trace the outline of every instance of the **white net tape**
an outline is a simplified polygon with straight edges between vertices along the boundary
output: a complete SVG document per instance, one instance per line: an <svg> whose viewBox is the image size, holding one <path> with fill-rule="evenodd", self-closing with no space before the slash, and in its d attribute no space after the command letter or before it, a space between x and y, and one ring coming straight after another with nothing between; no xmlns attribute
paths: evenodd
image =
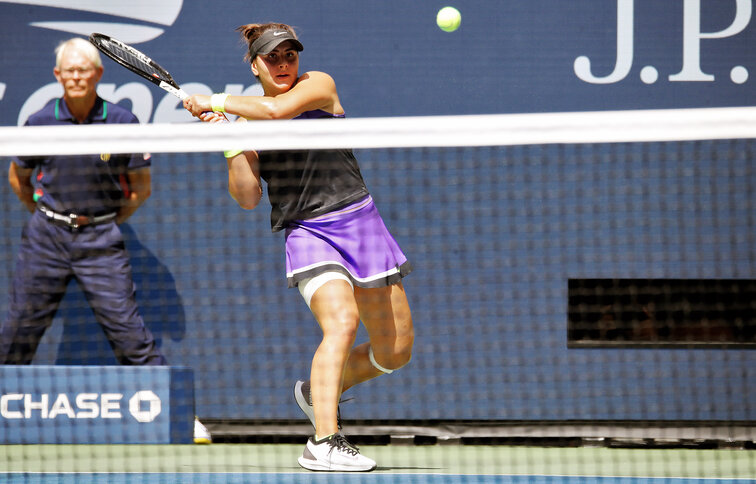
<svg viewBox="0 0 756 484"><path fill-rule="evenodd" d="M177 124L61 126L47 126L24 129L17 127L0 127L0 156L54 154L146 152L207 152L234 149L308 149L341 148L487 146L566 143L640 142L756 138L756 108L751 107L686 109L485 115L377 118L356 118L341 120L307 120L218 124L195 123Z"/></svg>

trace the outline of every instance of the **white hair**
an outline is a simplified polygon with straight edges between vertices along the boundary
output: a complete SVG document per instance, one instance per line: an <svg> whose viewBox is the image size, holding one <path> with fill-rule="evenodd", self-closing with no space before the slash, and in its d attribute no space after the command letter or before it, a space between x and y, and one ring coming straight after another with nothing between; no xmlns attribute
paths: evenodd
<svg viewBox="0 0 756 484"><path fill-rule="evenodd" d="M64 51L69 48L72 48L79 51L93 63L96 68L98 68L102 65L99 51L88 41L82 38L75 37L60 43L55 49L56 59L56 67L59 68L64 54Z"/></svg>

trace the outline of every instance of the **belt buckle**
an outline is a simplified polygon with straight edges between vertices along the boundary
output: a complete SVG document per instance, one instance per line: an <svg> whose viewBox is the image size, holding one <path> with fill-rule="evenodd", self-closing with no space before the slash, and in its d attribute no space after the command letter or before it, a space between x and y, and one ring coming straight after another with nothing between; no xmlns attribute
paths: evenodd
<svg viewBox="0 0 756 484"><path fill-rule="evenodd" d="M69 225L74 229L78 229L80 225L77 221L79 215L75 214L70 214L69 217L70 220Z"/></svg>

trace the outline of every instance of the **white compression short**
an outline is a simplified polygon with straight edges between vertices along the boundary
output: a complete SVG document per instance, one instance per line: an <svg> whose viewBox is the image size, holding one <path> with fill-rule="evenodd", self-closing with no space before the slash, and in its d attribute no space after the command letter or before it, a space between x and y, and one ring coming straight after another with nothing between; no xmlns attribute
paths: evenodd
<svg viewBox="0 0 756 484"><path fill-rule="evenodd" d="M332 280L344 280L348 282L350 286L354 289L353 284L349 277L339 272L326 272L310 278L304 279L298 283L298 288L308 307L310 307L312 297L319 288L326 283Z"/></svg>

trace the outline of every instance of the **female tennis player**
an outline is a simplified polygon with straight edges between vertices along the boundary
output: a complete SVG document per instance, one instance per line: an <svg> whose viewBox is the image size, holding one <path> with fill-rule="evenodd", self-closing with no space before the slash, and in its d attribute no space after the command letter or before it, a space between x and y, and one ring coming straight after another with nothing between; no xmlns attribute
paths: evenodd
<svg viewBox="0 0 756 484"><path fill-rule="evenodd" d="M324 150L226 152L229 174L229 192L242 208L251 209L257 206L262 196L261 178L267 182L273 232L285 230L286 266L289 287L297 287L323 331L323 338L313 357L309 381L298 381L295 386L296 401L315 427L315 435L309 439L299 462L302 467L312 470L341 471L370 471L377 463L362 455L339 431L338 406L342 393L354 385L400 368L410 361L414 336L411 313L401 279L411 271L411 265L385 226L365 185L356 160L350 149ZM324 72L312 71L299 75L299 54L304 48L289 25L277 23L243 25L237 29L249 46L246 59L263 88L264 96L192 95L184 101L185 108L205 122L218 122L225 118L209 111L234 114L245 120L324 118L339 119L345 116L333 78ZM354 346L360 320L366 328L370 342Z"/></svg>

